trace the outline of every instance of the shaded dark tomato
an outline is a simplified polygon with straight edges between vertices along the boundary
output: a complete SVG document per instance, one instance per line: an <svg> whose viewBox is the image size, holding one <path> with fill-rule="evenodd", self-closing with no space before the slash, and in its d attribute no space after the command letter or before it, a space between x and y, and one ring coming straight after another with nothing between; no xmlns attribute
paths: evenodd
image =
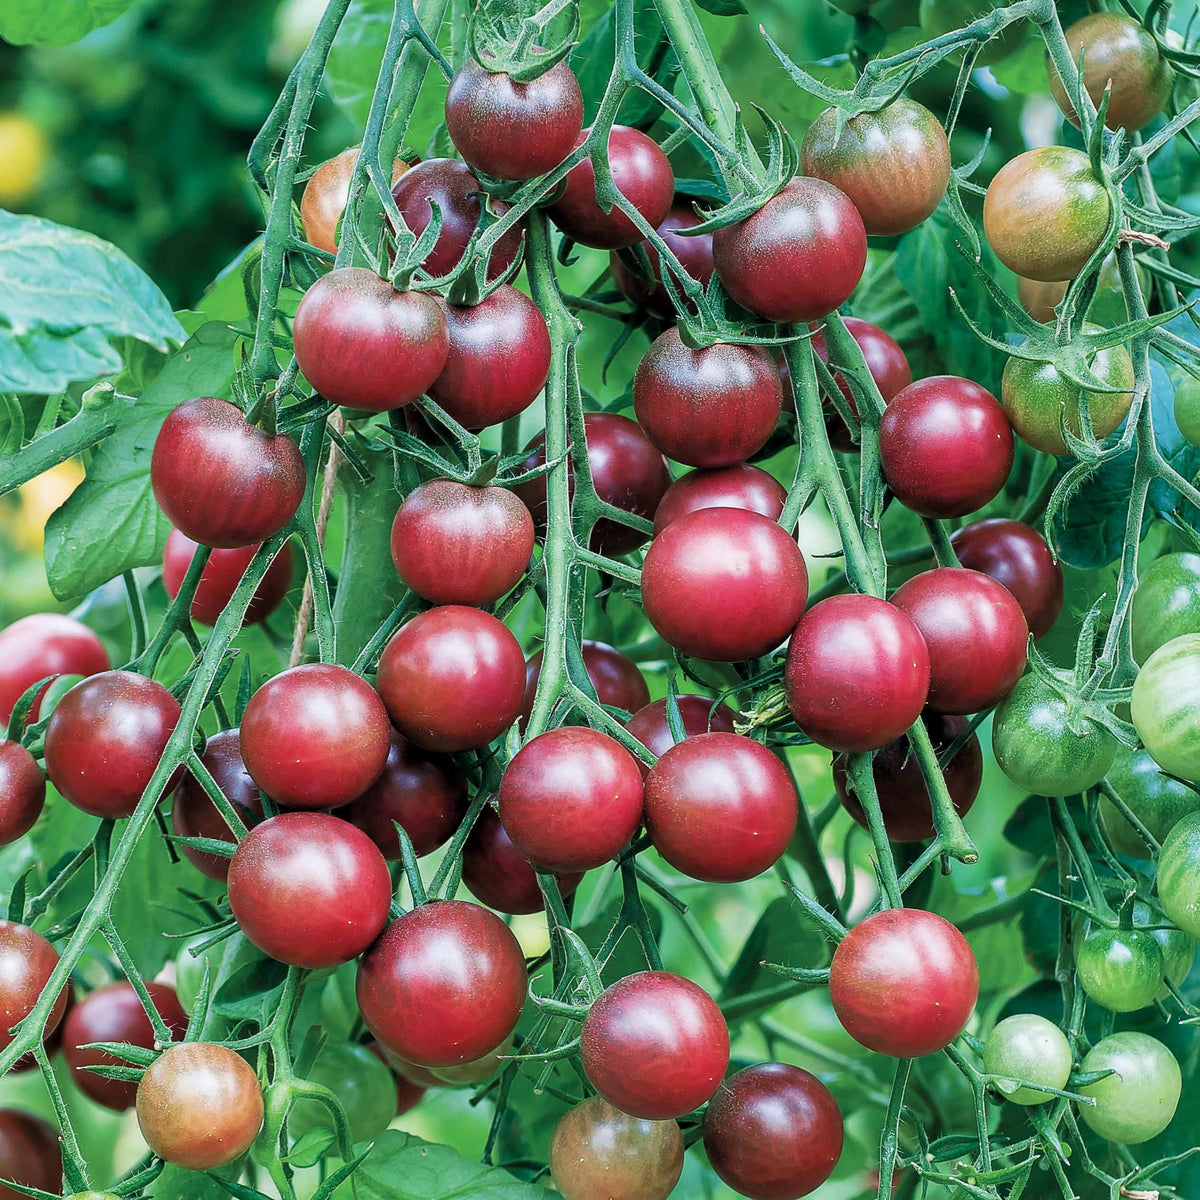
<svg viewBox="0 0 1200 1200"><path fill-rule="evenodd" d="M787 496L786 489L769 473L748 463L739 463L732 466L711 470L695 470L685 474L671 484L664 495L655 514L654 529L655 536L669 523L693 511L710 508L738 508L758 513L775 522L782 514Z"/></svg>
<svg viewBox="0 0 1200 1200"><path fill-rule="evenodd" d="M355 958L370 946L386 925L392 896L391 878L382 853L360 828L327 813L291 812L275 816L254 827L239 844L228 873L230 908L248 940L277 961L308 969L330 968Z"/></svg>
<svg viewBox="0 0 1200 1200"><path fill-rule="evenodd" d="M0 632L0 724L10 721L13 708L23 693L40 680L49 676L66 675L88 676L110 669L108 654L98 636L80 622L66 615L54 613L38 613L21 618ZM28 722L36 722L40 716L40 697L46 692L44 687L28 712Z"/></svg>
<svg viewBox="0 0 1200 1200"><path fill-rule="evenodd" d="M904 506L923 516L942 518L962 516L977 510L999 494L1011 470L1015 452L1012 428L1000 404L992 394L974 382L954 376L936 376L916 381L898 393L888 405L881 422L879 448L883 473L889 487Z"/></svg>
<svg viewBox="0 0 1200 1200"><path fill-rule="evenodd" d="M425 1086L410 1079L396 1069L394 1057L390 1056L378 1041L370 1043L368 1049L387 1065L392 1072L397 1094L396 1116L401 1116L410 1111L419 1103L427 1090ZM425 1069L412 1067L413 1070L422 1071Z"/></svg>
<svg viewBox="0 0 1200 1200"><path fill-rule="evenodd" d="M496 1048L513 1032L524 1004L527 980L524 958L515 936L497 915L473 903L451 900L422 904L390 924L359 965L356 990L359 1007L371 1033L385 1046L408 1061L424 1067L448 1067L477 1060Z"/></svg>
<svg viewBox="0 0 1200 1200"><path fill-rule="evenodd" d="M518 82L505 72L493 72L469 58L452 78L445 104L446 129L457 150L472 169L500 179L529 180L555 168L573 149L583 121L583 99L577 79L566 62L560 62L527 83Z"/></svg>
<svg viewBox="0 0 1200 1200"><path fill-rule="evenodd" d="M392 730L390 750L382 774L363 794L339 812L340 816L363 830L389 860L398 861L401 857L399 838L394 826L398 824L405 830L418 857L432 853L452 836L467 806L467 780L450 759L420 751Z"/></svg>
<svg viewBox="0 0 1200 1200"><path fill-rule="evenodd" d="M928 695L930 675L929 653L917 627L907 615L882 599L857 594L828 597L804 613L791 638L785 668L785 685L789 707L799 728L818 744L842 753L878 750L905 732L919 716Z"/></svg>
<svg viewBox="0 0 1200 1200"><path fill-rule="evenodd" d="M646 971L621 978L595 1000L582 1026L580 1047L583 1068L590 1083L604 1099L629 1115L654 1120L678 1118L707 1101L718 1088L728 1065L730 1046L726 1020L713 999L701 987L686 978L664 971Z"/></svg>
<svg viewBox="0 0 1200 1200"><path fill-rule="evenodd" d="M711 232L695 236L682 236L676 231L690 228L700 223L702 219L689 204L676 202L656 230L690 276L706 288L714 272ZM638 307L665 318L674 318L675 312L670 295L662 282L661 265L657 249L646 240L641 245L649 260L654 277L652 281L641 276L635 259L610 251L610 270L617 287Z"/></svg>
<svg viewBox="0 0 1200 1200"><path fill-rule="evenodd" d="M665 461L635 421L615 413L588 413L583 416L589 468L598 497L607 503L648 520L653 519L659 502L671 482ZM590 541L592 550L609 555L625 554L644 544L649 538L639 530L602 518L594 527ZM544 531L546 523L546 478L542 476L513 488L531 510L537 528ZM530 470L545 463L544 436L542 432L528 446L534 451L524 463L523 470Z"/></svg>
<svg viewBox="0 0 1200 1200"><path fill-rule="evenodd" d="M222 792L248 827L253 826L262 816L262 807L257 788L247 771L242 759L239 729L220 731L208 739L201 760ZM186 772L175 792L172 807L172 823L176 834L185 837L199 837L235 843L234 835L206 792L191 773ZM196 868L213 880L224 881L228 876L230 859L182 845L180 850Z"/></svg>
<svg viewBox="0 0 1200 1200"><path fill-rule="evenodd" d="M930 798L919 761L911 751L907 738L902 736L880 749L873 759L873 775L882 816L889 839L894 842L922 841L933 836L935 831ZM965 816L977 798L982 779L983 757L978 738L973 732L942 771L954 808L960 817ZM922 716L935 751L939 758L967 728L966 718L929 713ZM865 812L848 778L845 760L839 756L833 762L833 780L842 805L860 826L869 828Z"/></svg>
<svg viewBox="0 0 1200 1200"><path fill-rule="evenodd" d="M583 662L599 703L631 714L649 703L650 692L645 679L635 663L623 653L606 643L584 639L581 646ZM521 711L522 727L533 709L544 652L538 651L527 661L525 673L525 687Z"/></svg>
<svg viewBox="0 0 1200 1200"><path fill-rule="evenodd" d="M773 753L757 741L728 731L697 734L668 749L650 770L645 782L644 817L646 828L657 851L669 864L691 877L709 882L736 882L754 877L778 862L788 845L797 825L797 795L786 768Z"/></svg>
<svg viewBox="0 0 1200 1200"><path fill-rule="evenodd" d="M63 1023L63 1054L81 1091L99 1104L118 1112L134 1107L137 1091L137 1082L105 1078L90 1071L90 1067L124 1065L121 1059L102 1051L82 1049L85 1045L98 1042L125 1042L148 1049L155 1048L154 1029L132 985L122 980L94 990L73 1006ZM145 982L145 986L158 1013L171 1031L173 1040L182 1039L189 1021L172 987L158 982Z"/></svg>
<svg viewBox="0 0 1200 1200"><path fill-rule="evenodd" d="M791 536L777 524L758 513L732 508L711 508L694 511L671 522L656 535L645 558L642 575L642 596L646 617L666 642L688 655L715 661L740 661L764 655L780 644L801 616L807 596L807 572L801 551Z"/></svg>
<svg viewBox="0 0 1200 1200"><path fill-rule="evenodd" d="M229 602L259 546L251 545L246 547L213 550L204 567L190 607L191 618L207 625L214 625ZM248 626L263 621L280 605L290 588L293 571L293 557L290 545L285 544L271 563L251 599L244 621ZM163 585L172 601L178 594L198 545L179 530L172 530L168 536L163 553Z"/></svg>
<svg viewBox="0 0 1200 1200"><path fill-rule="evenodd" d="M14 1041L10 1029L31 1013L59 960L59 954L48 941L30 927L12 921L0 920L0 1052ZM60 994L51 1011L44 1034L47 1039L56 1030L66 1011L69 995L69 983Z"/></svg>
<svg viewBox="0 0 1200 1200"><path fill-rule="evenodd" d="M359 148L352 147L323 163L308 179L301 197L300 209L301 225L308 244L333 254L337 253L337 229L348 201L350 184L359 155ZM408 168L408 164L397 158L393 166L392 180L393 184Z"/></svg>
<svg viewBox="0 0 1200 1200"><path fill-rule="evenodd" d="M12 1109L0 1110L0 1200L27 1200L26 1195L4 1185L4 1180L58 1195L62 1187L62 1165L58 1132L47 1122L38 1117Z"/></svg>
<svg viewBox="0 0 1200 1200"><path fill-rule="evenodd" d="M633 386L634 409L638 420L651 442L670 458L692 466L708 468L728 467L743 461L761 449L775 428L782 405L782 389L777 369L769 353L763 347L720 342L698 350L684 344L677 327L670 328L653 342L639 364Z"/></svg>
<svg viewBox="0 0 1200 1200"><path fill-rule="evenodd" d="M977 961L965 937L943 917L921 909L887 909L868 917L852 928L836 949L831 963L830 990L834 1010L846 1031L868 1049L899 1058L920 1057L943 1049L961 1033L970 1018L978 996L979 978Z"/></svg>
<svg viewBox="0 0 1200 1200"><path fill-rule="evenodd" d="M682 694L675 698L686 738L713 732L733 733L736 714L728 706L705 696ZM661 756L676 743L669 726L667 702L665 698L647 704L636 712L626 724L627 731L657 756ZM650 768L640 759L636 759L644 777Z"/></svg>
<svg viewBox="0 0 1200 1200"><path fill-rule="evenodd" d="M652 227L657 228L669 212L674 196L674 175L666 155L652 139L636 129L617 124L609 132L607 155L615 187ZM568 171L562 192L549 210L553 221L563 233L582 245L611 250L631 246L642 239L642 234L630 219L615 205L610 213L603 212L596 200L594 168L589 157ZM574 144L580 145L590 130L581 132Z"/></svg>
<svg viewBox="0 0 1200 1200"><path fill-rule="evenodd" d="M46 790L44 777L34 758L24 746L17 742L0 739L0 845L7 845L17 840L32 828L43 810Z"/></svg>
<svg viewBox="0 0 1200 1200"><path fill-rule="evenodd" d="M1020 522L1004 518L987 518L961 527L951 535L951 543L962 566L986 574L1005 586L1017 600L1025 616L1030 632L1036 639L1044 636L1053 625L1062 607L1064 591L1063 575L1046 542L1034 529Z"/></svg>
<svg viewBox="0 0 1200 1200"><path fill-rule="evenodd" d="M726 290L743 307L767 320L783 323L811 322L828 314L843 304L859 281L865 266L867 243L862 218L848 197L825 180L796 177L751 217L713 233L713 253L716 272Z"/></svg>
<svg viewBox="0 0 1200 1200"><path fill-rule="evenodd" d="M890 602L910 617L919 630L929 652L930 682L927 704L935 712L957 714L975 713L994 706L1010 692L1023 672L1027 661L1028 626L1020 606L1009 590L986 574L961 568L937 568L912 577L893 594Z"/></svg>
<svg viewBox="0 0 1200 1200"><path fill-rule="evenodd" d="M539 867L560 873L584 872L610 860L626 845L641 821L643 805L643 780L634 757L610 736L586 727L566 726L543 733L526 744L511 760L501 780L498 797L500 818L507 834L518 850Z"/></svg>
<svg viewBox="0 0 1200 1200"><path fill-rule="evenodd" d="M382 653L375 683L395 727L409 740L422 748L442 752L455 752L482 747L504 732L518 716L524 691L525 661L518 642L499 619L476 608L445 604L414 617L393 636Z"/></svg>
<svg viewBox="0 0 1200 1200"><path fill-rule="evenodd" d="M844 1138L843 1120L839 1106L827 1087L808 1071L784 1063L764 1063L742 1069L721 1084L709 1105L703 1123L704 1146L711 1166L724 1182L750 1200L794 1200L816 1189L830 1177L841 1154Z"/></svg>
<svg viewBox="0 0 1200 1200"><path fill-rule="evenodd" d="M160 683L129 671L107 671L87 679L71 688L56 705L47 727L44 754L47 773L59 792L75 806L94 816L109 818L129 817L134 811L154 772L182 711L178 702Z"/></svg>
<svg viewBox="0 0 1200 1200"><path fill-rule="evenodd" d="M357 798L379 777L388 755L390 728L384 703L366 681L344 667L331 664L308 664L289 669L264 683L251 698L245 710L240 729L240 749L248 773L259 787L283 806L308 809L336 807Z"/></svg>
<svg viewBox="0 0 1200 1200"><path fill-rule="evenodd" d="M269 435L247 422L240 409L224 400L205 396L181 404L167 416L157 436L151 460L151 482L157 502L171 523L193 541L216 548L236 548L260 543L282 529L296 514L304 494L306 478L305 466L297 444L285 434Z"/></svg>
<svg viewBox="0 0 1200 1200"><path fill-rule="evenodd" d="M299 367L310 384L324 399L359 410L381 412L405 406L429 390L447 362L449 343L444 307L431 294L397 290L370 269L345 266L320 277L306 292L296 312L293 329L294 350Z"/></svg>
<svg viewBox="0 0 1200 1200"><path fill-rule="evenodd" d="M411 168L393 185L392 194L408 229L418 237L426 228L432 216L431 200L438 206L442 221L441 230L432 250L423 262L424 269L434 276L447 275L458 265L482 217L484 192L478 180L464 163L451 159L437 158L424 161ZM492 251L487 270L488 282L500 278L517 259L522 249L523 229L519 224L502 236ZM503 216L510 206L500 201L492 201L490 207L496 217Z"/></svg>

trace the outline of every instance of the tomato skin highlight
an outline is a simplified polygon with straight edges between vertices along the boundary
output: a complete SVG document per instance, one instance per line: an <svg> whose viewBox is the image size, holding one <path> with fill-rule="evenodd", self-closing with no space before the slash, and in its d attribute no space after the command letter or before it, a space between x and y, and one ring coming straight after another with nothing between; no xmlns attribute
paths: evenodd
<svg viewBox="0 0 1200 1200"><path fill-rule="evenodd" d="M1099 1137L1126 1145L1140 1144L1158 1135L1172 1122L1182 1090L1182 1082L1179 1064L1169 1049L1156 1039L1138 1032L1120 1032L1105 1038L1096 1044L1083 1060L1080 1071L1087 1073L1109 1070L1115 1073L1095 1083L1079 1088L1082 1094L1096 1098L1095 1106L1080 1105L1080 1117Z"/></svg>
<svg viewBox="0 0 1200 1200"><path fill-rule="evenodd" d="M1187 634L1200 633L1200 553L1176 553L1165 555L1151 563L1139 580L1131 607L1132 646L1135 659L1142 664L1160 647L1175 638Z"/></svg>
<svg viewBox="0 0 1200 1200"><path fill-rule="evenodd" d="M0 920L0 1051L6 1050L15 1038L10 1029L31 1013L59 960L59 955L52 945L32 928L12 921ZM69 982L55 1001L46 1024L45 1037L47 1042L58 1027L67 1009L70 992Z"/></svg>
<svg viewBox="0 0 1200 1200"><path fill-rule="evenodd" d="M19 839L32 828L43 810L46 792L45 779L33 756L18 742L0 739L0 845L7 845Z"/></svg>
<svg viewBox="0 0 1200 1200"><path fill-rule="evenodd" d="M1200 813L1191 813L1177 822L1163 844L1157 867L1157 880L1160 900L1167 917L1176 925L1194 938L1200 938Z"/></svg>
<svg viewBox="0 0 1200 1200"><path fill-rule="evenodd" d="M783 511L787 495L786 489L769 473L748 463L739 463L728 467L711 470L698 469L686 473L672 483L660 502L654 518L654 535L678 518L702 508L736 508L758 513L776 523Z"/></svg>
<svg viewBox="0 0 1200 1200"><path fill-rule="evenodd" d="M676 697L680 718L686 738L714 732L734 733L735 713L726 705L703 696L682 694ZM626 724L626 730L659 758L676 744L669 726L666 698L648 703L634 714ZM638 758L643 777L648 773L650 768Z"/></svg>
<svg viewBox="0 0 1200 1200"><path fill-rule="evenodd" d="M54 613L39 613L20 618L0 632L0 722L7 724L16 703L27 689L47 676L68 675L88 676L108 670L111 666L107 651L98 636L80 622L66 615ZM40 719L42 688L29 711L27 721L33 723Z"/></svg>
<svg viewBox="0 0 1200 1200"><path fill-rule="evenodd" d="M1008 1084L1015 1085L1019 1079L1060 1089L1066 1089L1073 1063L1073 1050L1062 1030L1046 1018L1033 1014L1016 1014L1001 1021L994 1027L985 1044L983 1062L985 1073L1002 1077L991 1083L1012 1103L1025 1106L1047 1103L1054 1099L1050 1094L1028 1087L1005 1086L1004 1077L1009 1075Z"/></svg>
<svg viewBox="0 0 1200 1200"><path fill-rule="evenodd" d="M1134 682L1130 706L1131 719L1144 746L1164 771L1192 783L1200 782L1200 707L1197 703L1197 685L1200 681L1200 632L1174 638L1157 649L1144 663Z"/></svg>
<svg viewBox="0 0 1200 1200"><path fill-rule="evenodd" d="M600 704L625 711L632 714L649 703L649 687L637 665L623 653L606 643L583 638L580 648L585 669ZM539 650L529 658L525 668L525 686L520 718L522 729L533 711L543 659L543 651Z"/></svg>
<svg viewBox="0 0 1200 1200"><path fill-rule="evenodd" d="M1090 998L1115 1012L1132 1012L1150 1005L1162 987L1165 974L1165 962L1161 946L1151 933L1135 929L1114 929L1094 927L1075 948L1075 964L1079 982Z"/></svg>
<svg viewBox="0 0 1200 1200"><path fill-rule="evenodd" d="M3 1185L6 1180L56 1194L62 1185L61 1149L57 1130L39 1117L12 1109L2 1109L0 1113L0 1200L25 1200L25 1194Z"/></svg>
<svg viewBox="0 0 1200 1200"><path fill-rule="evenodd" d="M213 550L204 567L190 607L191 618L204 624L215 625L242 578L259 545L238 548ZM250 601L243 624L250 625L262 622L280 605L290 589L293 571L293 557L290 545L285 544L272 561ZM163 557L163 584L169 598L173 600L178 594L198 545L179 530L174 529L168 534Z"/></svg>
<svg viewBox="0 0 1200 1200"><path fill-rule="evenodd" d="M711 233L685 237L678 232L698 225L701 220L689 203L680 203L678 199L656 230L690 276L706 288L714 272ZM610 252L610 269L614 283L635 305L655 315L670 319L675 316L675 309L668 291L662 280L662 268L657 249L647 240L641 243L651 266L653 281L645 278L616 251Z"/></svg>

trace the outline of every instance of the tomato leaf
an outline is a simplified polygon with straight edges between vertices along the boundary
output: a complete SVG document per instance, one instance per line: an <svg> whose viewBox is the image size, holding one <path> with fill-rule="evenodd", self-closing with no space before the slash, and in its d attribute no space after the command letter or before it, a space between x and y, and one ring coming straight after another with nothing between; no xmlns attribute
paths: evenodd
<svg viewBox="0 0 1200 1200"><path fill-rule="evenodd" d="M94 30L110 23L132 6L134 0L6 0L0 15L0 38L14 44L64 45L78 40Z"/></svg>
<svg viewBox="0 0 1200 1200"><path fill-rule="evenodd" d="M829 961L830 949L820 931L807 922L803 914L787 896L780 896L769 903L748 936L725 979L719 998L724 1000L779 984L780 977L760 966L765 961L794 967L821 967Z"/></svg>
<svg viewBox="0 0 1200 1200"><path fill-rule="evenodd" d="M544 1200L547 1194L544 1188L522 1181L507 1171L470 1160L448 1146L434 1145L404 1132L389 1130L380 1135L371 1154L359 1169L356 1178L358 1194L364 1200L444 1200L468 1196L473 1200Z"/></svg>
<svg viewBox="0 0 1200 1200"><path fill-rule="evenodd" d="M613 66L615 49L615 10L610 5L593 25L571 55L570 64L579 81L585 105L585 124L592 121L608 83ZM670 91L678 65L674 54L666 48L666 35L652 0L634 0L634 37L639 66ZM662 110L656 101L639 89L633 89L622 102L618 116L619 122L646 128Z"/></svg>

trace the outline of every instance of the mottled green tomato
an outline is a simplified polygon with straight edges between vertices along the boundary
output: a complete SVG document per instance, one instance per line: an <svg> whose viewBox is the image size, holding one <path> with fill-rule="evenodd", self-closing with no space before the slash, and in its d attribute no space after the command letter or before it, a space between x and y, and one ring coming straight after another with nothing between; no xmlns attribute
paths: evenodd
<svg viewBox="0 0 1200 1200"><path fill-rule="evenodd" d="M1096 1044L1082 1062L1080 1071L1088 1073L1110 1070L1115 1073L1080 1089L1081 1094L1095 1098L1096 1105L1080 1105L1078 1114L1092 1130L1107 1140L1128 1145L1140 1144L1156 1136L1168 1127L1173 1117L1181 1094L1182 1082L1179 1064L1168 1048L1150 1036L1134 1032L1121 1032L1105 1038Z"/></svg>
<svg viewBox="0 0 1200 1200"><path fill-rule="evenodd" d="M1164 843L1159 858L1157 872L1158 895L1164 911L1171 921L1193 937L1200 937L1200 812L1188 815L1179 821Z"/></svg>
<svg viewBox="0 0 1200 1200"><path fill-rule="evenodd" d="M1134 682L1130 706L1132 721L1145 747L1164 771L1190 782L1200 783L1200 632L1175 638L1160 647L1147 659Z"/></svg>
<svg viewBox="0 0 1200 1200"><path fill-rule="evenodd" d="M1143 930L1108 928L1094 925L1074 951L1078 978L1088 996L1113 1012L1131 1012L1148 1006L1163 987L1165 966L1161 947L1153 935Z"/></svg>
<svg viewBox="0 0 1200 1200"><path fill-rule="evenodd" d="M1192 445L1200 446L1200 381L1188 375L1176 388L1174 399L1174 417L1181 434Z"/></svg>
<svg viewBox="0 0 1200 1200"><path fill-rule="evenodd" d="M368 1141L386 1128L396 1113L396 1088L390 1072L384 1062L363 1045L326 1043L307 1074L308 1081L328 1088L337 1098L346 1112L352 1142ZM303 1098L292 1107L288 1123L290 1132L297 1138L314 1129L330 1129L334 1127L333 1115L329 1108L318 1101Z"/></svg>
<svg viewBox="0 0 1200 1200"><path fill-rule="evenodd" d="M1182 817L1200 809L1200 793L1162 772L1150 754L1143 749L1129 750L1122 747L1106 777L1107 781L1160 845ZM1114 850L1132 857L1150 858L1150 850L1137 832L1106 797L1102 797L1100 806L1102 825Z"/></svg>
<svg viewBox="0 0 1200 1200"><path fill-rule="evenodd" d="M1043 281L1069 280L1076 277L1104 240L1110 217L1110 200L1101 182L1094 176L1088 156L1079 151L1057 145L1027 151L1008 162L994 177L985 196L983 215L985 234L1001 262L1022 277Z"/></svg>
<svg viewBox="0 0 1200 1200"><path fill-rule="evenodd" d="M1196 942L1189 934L1178 928L1156 928L1148 930L1158 943L1162 952L1165 971L1165 979L1179 988L1190 974L1196 954ZM1142 927L1165 924L1165 918L1156 912L1144 901L1138 900L1134 902L1133 921L1134 927ZM1170 993L1165 981L1155 999L1165 1000Z"/></svg>
<svg viewBox="0 0 1200 1200"><path fill-rule="evenodd" d="M1143 663L1159 648L1175 638L1187 634L1200 633L1200 553L1172 553L1155 560L1141 577L1132 603L1131 616L1133 652L1138 663Z"/></svg>
<svg viewBox="0 0 1200 1200"><path fill-rule="evenodd" d="M985 1073L998 1077L991 1082L1008 1100L1021 1106L1037 1105L1053 1099L1049 1094L1021 1085L1020 1081L1064 1090L1072 1068L1073 1054L1069 1041L1061 1030L1049 1020L1036 1014L1017 1014L1000 1021L990 1033L985 1044L983 1062Z"/></svg>
<svg viewBox="0 0 1200 1200"><path fill-rule="evenodd" d="M920 0L918 21L925 39L931 39L961 28L994 10L999 5L988 0ZM996 37L987 42L976 61L979 66L990 65L999 61L1021 45L1023 22L1016 22L1008 26Z"/></svg>

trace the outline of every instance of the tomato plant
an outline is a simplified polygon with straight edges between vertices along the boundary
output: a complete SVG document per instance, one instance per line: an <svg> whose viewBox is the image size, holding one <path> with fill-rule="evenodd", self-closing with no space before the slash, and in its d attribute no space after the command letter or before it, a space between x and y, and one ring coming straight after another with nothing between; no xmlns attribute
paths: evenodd
<svg viewBox="0 0 1200 1200"><path fill-rule="evenodd" d="M707 288L714 271L711 234L702 233L694 236L684 236L679 231L693 228L701 223L701 219L690 206L676 202L658 227L656 231L687 273L701 285ZM658 316L673 318L675 311L671 297L662 281L662 269L658 251L651 241L636 243L644 250L650 267L649 278L642 272L637 262L632 269L618 251L611 251L609 268L615 284L636 305Z"/></svg>
<svg viewBox="0 0 1200 1200"><path fill-rule="evenodd" d="M580 646L583 666L599 703L633 714L649 702L649 688L644 676L633 661L614 647L602 642L584 639ZM523 722L528 720L534 705L542 668L543 652L538 650L528 661L525 670L525 688L521 712Z"/></svg>
<svg viewBox="0 0 1200 1200"><path fill-rule="evenodd" d="M378 1136L396 1115L397 1091L390 1071L382 1059L365 1046L345 1043L327 1045L322 1048L305 1077L308 1082L330 1089L343 1108L353 1142L367 1141ZM333 1127L330 1110L318 1101L309 1099L298 1102L291 1113L289 1128L293 1135L300 1137L311 1130Z"/></svg>
<svg viewBox="0 0 1200 1200"><path fill-rule="evenodd" d="M1200 632L1200 554L1178 553L1165 555L1151 563L1142 576L1131 608L1131 635L1134 656L1141 664L1162 646L1177 637Z"/></svg>
<svg viewBox="0 0 1200 1200"><path fill-rule="evenodd" d="M56 1131L49 1123L36 1116L15 1110L0 1110L0 1196L5 1200L13 1200L23 1194L4 1186L4 1180L48 1191L59 1188L62 1176L61 1155Z"/></svg>
<svg viewBox="0 0 1200 1200"><path fill-rule="evenodd" d="M229 601L260 545L212 550L202 569L189 610L193 619L205 624L214 625ZM247 625L265 621L282 603L290 588L293 572L293 559L290 547L285 544L273 561L250 601L245 618ZM163 585L172 600L178 595L199 545L178 530L172 530L167 539L163 554Z"/></svg>
<svg viewBox="0 0 1200 1200"><path fill-rule="evenodd" d="M1193 633L1174 638L1155 650L1145 662L1135 681L1130 704L1131 719L1146 749L1164 771L1190 782L1200 782L1200 706L1196 702L1197 672L1200 667L1200 634Z"/></svg>
<svg viewBox="0 0 1200 1200"><path fill-rule="evenodd" d="M1007 1017L997 1023L988 1036L984 1051L983 1064L995 1087L1011 1102L1025 1106L1048 1103L1053 1094L1027 1085L1032 1084L1061 1090L1066 1088L1073 1065L1073 1053L1069 1042L1059 1027L1044 1017L1029 1012Z"/></svg>
<svg viewBox="0 0 1200 1200"><path fill-rule="evenodd" d="M1150 1003L1161 989L1165 973L1165 965L1161 947L1150 933L1137 930L1094 928L1084 938L1075 951L1076 967L1081 984L1088 995L1107 1008L1120 1012L1134 1011Z"/></svg>
<svg viewBox="0 0 1200 1200"><path fill-rule="evenodd" d="M0 844L7 845L17 840L31 829L43 810L46 793L45 779L32 755L20 743L0 740Z"/></svg>

